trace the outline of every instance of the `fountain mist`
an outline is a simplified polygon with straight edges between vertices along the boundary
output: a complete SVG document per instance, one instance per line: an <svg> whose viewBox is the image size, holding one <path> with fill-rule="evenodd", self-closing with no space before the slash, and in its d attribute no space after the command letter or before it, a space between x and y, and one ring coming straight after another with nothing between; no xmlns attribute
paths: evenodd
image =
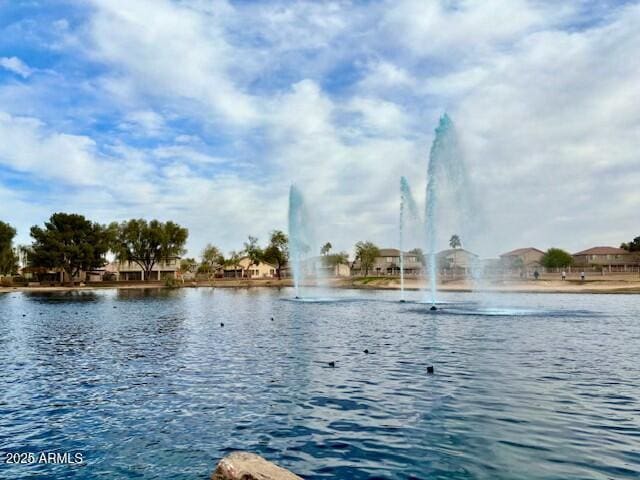
<svg viewBox="0 0 640 480"><path fill-rule="evenodd" d="M430 152L427 173L427 181L425 207L425 241L428 254L429 296L428 300L432 303L436 302L437 263L436 252L438 233L440 203L446 196L450 224L456 224L456 229L465 234L471 232L474 221L472 213L471 191L467 171L460 150L454 126L448 115L444 114L440 119L439 124L435 131L435 137Z"/></svg>
<svg viewBox="0 0 640 480"><path fill-rule="evenodd" d="M301 190L296 185L291 185L289 195L288 233L289 237L289 258L294 284L296 297L300 297L303 278L307 275L311 275L315 277L316 286L324 286L325 276L322 270L316 262L319 251L319 246L314 229L315 223Z"/></svg>
<svg viewBox="0 0 640 480"><path fill-rule="evenodd" d="M404 235L406 230L407 222L406 214L409 214L410 218L418 221L419 217L417 205L414 199L407 179L403 176L400 181L400 193L401 191L399 230L400 269L400 295L401 301L404 301Z"/></svg>

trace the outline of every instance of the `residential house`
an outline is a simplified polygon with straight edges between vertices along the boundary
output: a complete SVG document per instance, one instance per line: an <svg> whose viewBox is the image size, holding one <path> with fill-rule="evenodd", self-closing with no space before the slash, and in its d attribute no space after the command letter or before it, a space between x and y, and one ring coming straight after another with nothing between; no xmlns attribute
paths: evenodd
<svg viewBox="0 0 640 480"><path fill-rule="evenodd" d="M479 258L476 254L462 248L457 248L455 249L448 249L441 251L436 254L437 264L440 271L459 273L469 273L475 265L477 265Z"/></svg>
<svg viewBox="0 0 640 480"><path fill-rule="evenodd" d="M578 268L585 269L613 272L624 272L637 270L640 265L640 259L637 253L631 252L620 248L605 246L598 246L581 251L573 254L573 266Z"/></svg>
<svg viewBox="0 0 640 480"><path fill-rule="evenodd" d="M500 255L500 260L504 268L508 270L514 270L527 271L533 269L539 269L541 266L541 261L544 254L542 250L532 247L527 247L525 248L519 248Z"/></svg>
<svg viewBox="0 0 640 480"><path fill-rule="evenodd" d="M19 274L30 282L51 283L64 283L66 275L61 268L49 268L43 267L25 266L19 270Z"/></svg>
<svg viewBox="0 0 640 480"><path fill-rule="evenodd" d="M302 262L301 268L303 276L316 277L349 277L351 274L351 267L347 264L341 264L331 265L327 264L327 257L323 256L314 256Z"/></svg>
<svg viewBox="0 0 640 480"><path fill-rule="evenodd" d="M115 261L108 264L105 268L105 277L113 277L119 281L139 281L143 280L144 272L141 266L134 262L124 261L123 262ZM180 257L175 256L163 261L157 262L151 269L149 280L155 281L164 280L168 278L176 279L178 271L180 267Z"/></svg>
<svg viewBox="0 0 640 480"><path fill-rule="evenodd" d="M69 278L62 268L30 267L27 266L20 269L20 274L26 279L31 282L38 282L44 284L53 284L69 282ZM102 282L105 271L106 270L103 268L86 271L82 270L72 278L74 282Z"/></svg>
<svg viewBox="0 0 640 480"><path fill-rule="evenodd" d="M369 270L369 274L374 275L394 275L396 276L400 274L400 250L392 248L384 248L379 251L379 255L374 261L373 265ZM413 275L422 275L423 267L420 256L415 253L409 252L403 252L404 274L408 276ZM361 266L360 261L356 259L351 268L351 275L364 275L364 271Z"/></svg>
<svg viewBox="0 0 640 480"><path fill-rule="evenodd" d="M223 276L226 278L273 278L277 276L276 266L265 262L260 262L257 264L253 264L248 256L244 256L238 260L238 264L234 266L228 266L223 269Z"/></svg>

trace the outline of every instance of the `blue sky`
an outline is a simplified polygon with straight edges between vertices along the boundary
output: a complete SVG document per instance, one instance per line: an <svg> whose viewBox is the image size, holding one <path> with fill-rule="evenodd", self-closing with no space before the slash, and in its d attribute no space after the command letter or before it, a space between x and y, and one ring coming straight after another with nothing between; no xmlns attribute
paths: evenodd
<svg viewBox="0 0 640 480"><path fill-rule="evenodd" d="M0 218L17 226L21 243L29 242L28 229L56 211L78 212L100 222L139 217L176 220L190 228L189 254L197 256L208 241L228 250L239 249L248 234L266 240L269 230L286 227L287 191L292 181L300 186L313 208L320 237L349 252L356 241L369 239L384 247L397 245L399 176L407 176L419 201L423 201L428 150L439 115L447 111L456 123L485 227L477 238L466 239L469 247L488 257L520 246L559 246L575 251L594 245L616 245L640 234L640 62L634 61L640 48L640 2L487 0L482 2L413 0L342 2L158 0L26 1L0 2ZM440 241L442 247L456 226L444 224Z"/></svg>

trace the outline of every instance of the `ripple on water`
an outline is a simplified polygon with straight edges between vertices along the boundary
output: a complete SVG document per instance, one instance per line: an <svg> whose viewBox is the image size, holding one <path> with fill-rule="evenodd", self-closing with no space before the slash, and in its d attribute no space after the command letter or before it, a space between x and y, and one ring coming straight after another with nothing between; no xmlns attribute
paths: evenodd
<svg viewBox="0 0 640 480"><path fill-rule="evenodd" d="M0 354L5 389L0 389L0 451L46 449L84 451L87 462L81 469L58 465L2 467L0 478L205 479L219 458L232 450L247 449L260 453L310 479L430 478L463 479L640 478L640 425L638 360L640 349L640 298L632 296L510 295L508 304L487 306L466 295L448 295L433 313L429 303L397 302L397 294L356 291L295 300L274 290L225 290L187 289L139 292L96 292L80 295L0 295ZM426 366L435 365L435 375L427 375Z"/></svg>

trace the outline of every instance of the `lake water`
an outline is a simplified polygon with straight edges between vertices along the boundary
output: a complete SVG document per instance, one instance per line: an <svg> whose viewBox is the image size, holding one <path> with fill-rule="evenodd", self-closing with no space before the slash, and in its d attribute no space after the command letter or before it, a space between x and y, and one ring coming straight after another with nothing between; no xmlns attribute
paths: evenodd
<svg viewBox="0 0 640 480"><path fill-rule="evenodd" d="M414 302L398 303L396 292L331 291L340 301L295 302L290 289L182 289L178 290L132 290L39 294L15 293L0 295L0 450L5 461L7 452L81 452L85 461L75 465L0 465L0 478L77 479L206 479L222 455L237 449L254 451L308 479L420 478L431 479L640 479L640 296L523 294L483 298L469 294L443 295L451 304L430 313L429 306ZM426 374L428 365L435 366L435 375Z"/></svg>

